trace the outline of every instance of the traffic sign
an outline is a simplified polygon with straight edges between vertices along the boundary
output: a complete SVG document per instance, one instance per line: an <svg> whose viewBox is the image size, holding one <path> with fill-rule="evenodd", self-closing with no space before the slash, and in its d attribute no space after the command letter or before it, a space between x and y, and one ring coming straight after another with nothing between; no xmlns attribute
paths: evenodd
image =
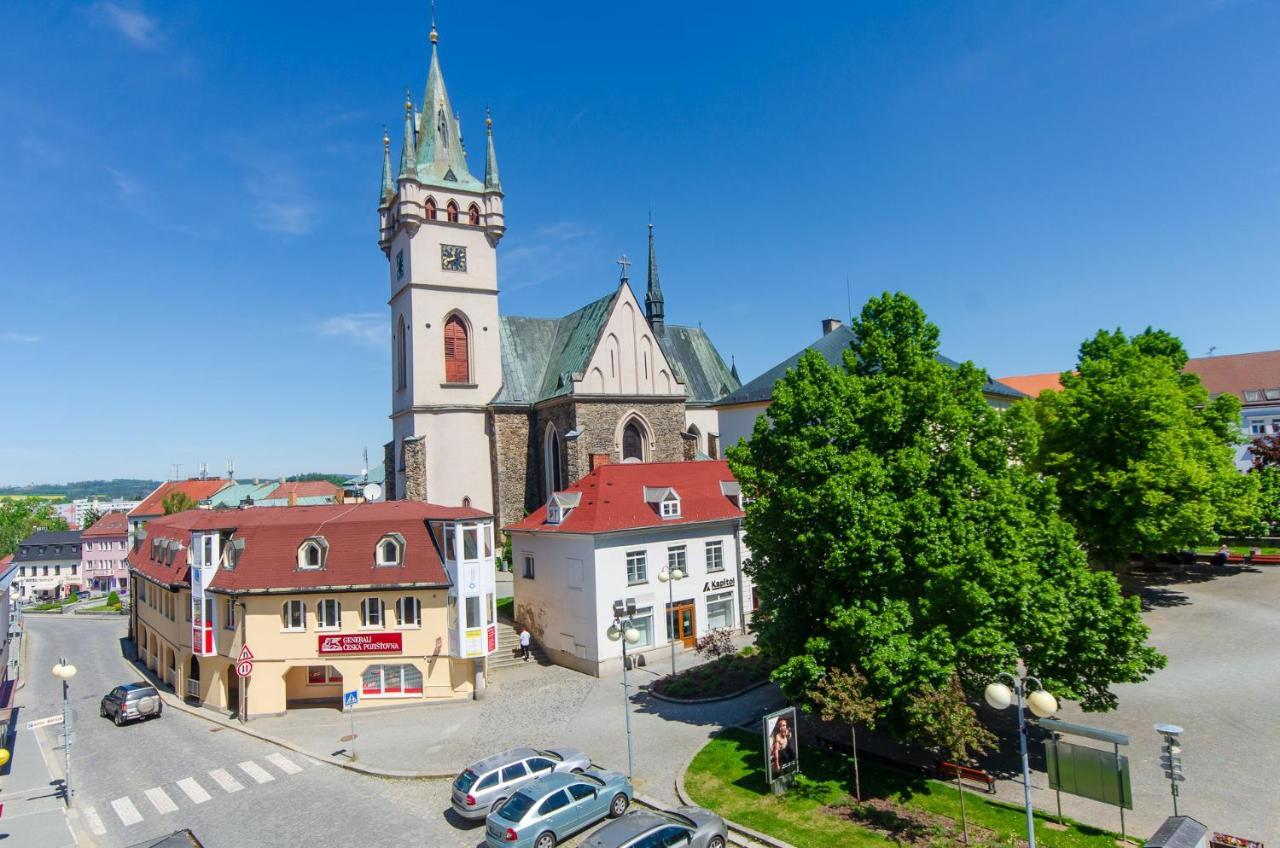
<svg viewBox="0 0 1280 848"><path fill-rule="evenodd" d="M244 678L250 676L253 670L254 664L251 660L245 660L237 663L236 668L236 672L239 677Z"/></svg>
<svg viewBox="0 0 1280 848"><path fill-rule="evenodd" d="M28 730L55 724L61 724L64 716L56 715L40 719L29 721L26 726Z"/></svg>
<svg viewBox="0 0 1280 848"><path fill-rule="evenodd" d="M358 702L359 697L358 690L348 691L343 693L343 706L344 710L352 709Z"/></svg>
<svg viewBox="0 0 1280 848"><path fill-rule="evenodd" d="M246 662L251 662L255 657L246 643L242 648L237 661L241 663Z"/></svg>

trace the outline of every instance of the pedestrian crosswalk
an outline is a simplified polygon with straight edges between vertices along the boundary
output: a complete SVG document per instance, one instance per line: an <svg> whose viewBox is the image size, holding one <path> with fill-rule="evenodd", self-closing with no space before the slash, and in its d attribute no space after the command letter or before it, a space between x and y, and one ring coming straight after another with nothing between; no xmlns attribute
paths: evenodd
<svg viewBox="0 0 1280 848"><path fill-rule="evenodd" d="M204 776L191 776L175 781L174 785L191 804L199 805L213 800L214 796L202 781ZM108 802L119 823L127 828L143 821L145 817L131 797L126 795ZM159 816L179 811L179 805L165 787L157 786L144 790L141 794ZM245 786L224 767L207 772L208 783L217 787L222 793L229 794L243 790ZM237 763L237 768L259 785L276 781L276 775L252 759ZM264 757L265 761L286 777L303 771L302 766L284 754L274 753ZM94 807L90 806L80 811L85 823L95 836L107 835L107 825L102 816Z"/></svg>

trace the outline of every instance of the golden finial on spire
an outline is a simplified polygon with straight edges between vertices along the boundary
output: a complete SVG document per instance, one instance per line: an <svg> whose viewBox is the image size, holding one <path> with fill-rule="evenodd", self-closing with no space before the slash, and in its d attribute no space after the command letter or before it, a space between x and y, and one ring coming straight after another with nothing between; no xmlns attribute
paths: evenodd
<svg viewBox="0 0 1280 848"><path fill-rule="evenodd" d="M410 89L406 86L406 92L405 109L406 113L410 113L412 110L412 103Z"/></svg>
<svg viewBox="0 0 1280 848"><path fill-rule="evenodd" d="M385 124L383 136L384 148L385 151L389 152L389 144L390 146L388 130Z"/></svg>
<svg viewBox="0 0 1280 848"><path fill-rule="evenodd" d="M491 117L490 110L488 106L486 106L486 117L485 121L488 134L491 135L493 122Z"/></svg>
<svg viewBox="0 0 1280 848"><path fill-rule="evenodd" d="M430 41L434 46L438 41L438 34L435 21L435 2L432 0L431 5L431 20Z"/></svg>

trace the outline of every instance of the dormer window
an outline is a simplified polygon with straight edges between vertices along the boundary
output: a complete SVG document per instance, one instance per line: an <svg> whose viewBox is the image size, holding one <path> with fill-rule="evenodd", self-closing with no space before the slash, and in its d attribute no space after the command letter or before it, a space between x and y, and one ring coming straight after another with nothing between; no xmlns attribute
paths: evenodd
<svg viewBox="0 0 1280 848"><path fill-rule="evenodd" d="M652 487L646 486L643 490L644 501L655 508L663 519L677 518L681 516L680 498L675 489L668 487Z"/></svg>
<svg viewBox="0 0 1280 848"><path fill-rule="evenodd" d="M674 518L679 517L681 513L680 506L680 499L673 492L661 502L661 516L664 518Z"/></svg>
<svg viewBox="0 0 1280 848"><path fill-rule="evenodd" d="M563 523L569 516L574 508L579 505L581 498L581 492L554 492L548 502L547 513L547 523L557 525Z"/></svg>
<svg viewBox="0 0 1280 848"><path fill-rule="evenodd" d="M735 506L741 509L742 505L741 484L736 481L720 481L720 488L723 495Z"/></svg>
<svg viewBox="0 0 1280 848"><path fill-rule="evenodd" d="M298 550L298 568L312 570L324 567L327 556L328 545L323 537L313 537L304 541Z"/></svg>
<svg viewBox="0 0 1280 848"><path fill-rule="evenodd" d="M378 566L399 566L403 564L405 545L404 537L397 533L384 535L376 547L375 561Z"/></svg>

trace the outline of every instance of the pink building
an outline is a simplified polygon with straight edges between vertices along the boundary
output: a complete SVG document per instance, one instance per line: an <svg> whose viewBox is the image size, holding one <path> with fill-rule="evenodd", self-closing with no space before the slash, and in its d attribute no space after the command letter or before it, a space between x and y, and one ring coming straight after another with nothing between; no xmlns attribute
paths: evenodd
<svg viewBox="0 0 1280 848"><path fill-rule="evenodd" d="M82 561L81 570L83 585L94 590L126 592L128 584L128 520L125 512L113 511L107 513L91 527L81 533Z"/></svg>

